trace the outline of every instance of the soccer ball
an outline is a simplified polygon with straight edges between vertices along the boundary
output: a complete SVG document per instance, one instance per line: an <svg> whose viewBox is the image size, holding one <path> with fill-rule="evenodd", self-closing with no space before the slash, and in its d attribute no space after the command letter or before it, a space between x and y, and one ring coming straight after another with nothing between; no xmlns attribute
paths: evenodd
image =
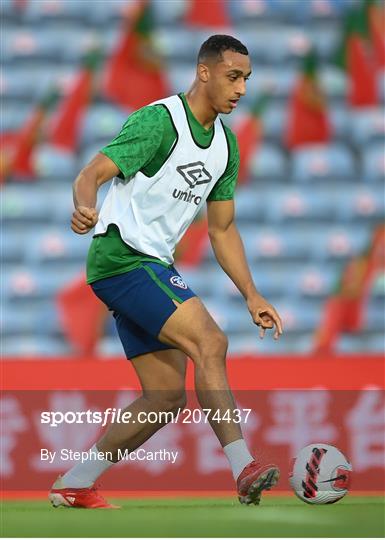
<svg viewBox="0 0 385 540"><path fill-rule="evenodd" d="M350 463L338 449L331 445L320 443L315 443L307 446L300 451L294 460L292 471L289 478L290 484L296 495L303 501L310 504L329 504L334 503L343 498L348 492L352 467Z"/></svg>

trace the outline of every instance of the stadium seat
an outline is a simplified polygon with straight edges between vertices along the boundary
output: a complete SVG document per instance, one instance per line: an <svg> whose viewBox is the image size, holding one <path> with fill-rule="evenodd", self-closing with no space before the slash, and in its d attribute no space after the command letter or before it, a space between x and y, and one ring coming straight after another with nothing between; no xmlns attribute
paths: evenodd
<svg viewBox="0 0 385 540"><path fill-rule="evenodd" d="M321 316L321 302L316 299L299 301L292 299L288 301L283 298L275 307L281 316L285 330L285 334L295 333L296 334L302 334L305 332L312 332L316 327L317 329Z"/></svg>
<svg viewBox="0 0 385 540"><path fill-rule="evenodd" d="M25 261L31 264L46 264L53 263L58 264L78 262L81 267L84 266L90 242L90 238L85 235L76 235L70 230L63 231L63 229L58 227L47 227L33 234L33 241L26 245L26 256Z"/></svg>
<svg viewBox="0 0 385 540"><path fill-rule="evenodd" d="M22 61L31 61L36 62L37 60L54 62L62 58L62 51L65 49L64 44L68 45L71 41L71 37L67 34L72 32L72 39L74 39L75 35L79 36L79 31L75 29L61 25L54 28L50 27L46 28L32 26L27 29L17 26L14 28L8 28L6 34L4 53L4 60L8 63L15 65Z"/></svg>
<svg viewBox="0 0 385 540"><path fill-rule="evenodd" d="M21 128L24 123L33 112L30 104L23 101L19 101L15 103L15 100L12 101L4 99L2 102L2 113L1 132L14 132Z"/></svg>
<svg viewBox="0 0 385 540"><path fill-rule="evenodd" d="M292 262L291 263L285 262L279 264L269 261L264 262L256 261L251 267L251 272L258 289L270 302L274 298L280 298L290 293L287 284L291 282L297 271L299 266L298 263Z"/></svg>
<svg viewBox="0 0 385 540"><path fill-rule="evenodd" d="M49 213L51 206L51 201L46 197L39 184L33 183L29 185L21 184L9 184L4 187L2 195L2 213L1 220L4 225L18 224L21 231L23 225L30 225L34 223L46 223L49 218Z"/></svg>
<svg viewBox="0 0 385 540"><path fill-rule="evenodd" d="M267 104L266 109L263 111L262 116L263 133L265 137L273 138L278 144L282 142L282 138L287 120L288 113L287 106L279 100L271 99Z"/></svg>
<svg viewBox="0 0 385 540"><path fill-rule="evenodd" d="M10 232L5 232L3 226L1 232L0 237L2 257L2 264L10 264L21 263L24 257L24 242L25 232L21 228L18 230Z"/></svg>
<svg viewBox="0 0 385 540"><path fill-rule="evenodd" d="M380 220L384 218L385 214L385 203L383 193L383 186L373 184L373 186L355 187L350 189L336 190L333 195L333 203L340 222L358 222L360 221L368 223L372 220Z"/></svg>
<svg viewBox="0 0 385 540"><path fill-rule="evenodd" d="M90 145L98 144L100 148L109 142L113 138L117 136L128 117L128 114L122 110L112 105L104 104L95 104L89 108L83 123L81 138L82 144L89 146Z"/></svg>
<svg viewBox="0 0 385 540"><path fill-rule="evenodd" d="M241 233L249 259L252 261L267 260L275 260L279 261L306 258L309 253L309 245L311 242L311 232L308 227L296 227L292 226L283 228L265 226L263 227L242 227Z"/></svg>
<svg viewBox="0 0 385 540"><path fill-rule="evenodd" d="M290 284L290 291L293 297L304 298L324 299L328 296L333 293L339 278L339 272L335 265L328 263L327 264L302 267L299 267L297 271L288 276L288 281ZM286 283L285 288L287 289Z"/></svg>
<svg viewBox="0 0 385 540"><path fill-rule="evenodd" d="M6 314L2 323L2 334L8 337L15 336L19 334L26 335L43 336L53 336L58 335L60 331L60 327L54 303L52 301L36 302L32 305L28 302L22 301L14 302L4 304L4 311Z"/></svg>
<svg viewBox="0 0 385 540"><path fill-rule="evenodd" d="M286 157L279 147L265 143L261 145L261 147L257 149L252 159L251 166L251 175L256 181L260 178L276 180L286 179L288 167Z"/></svg>
<svg viewBox="0 0 385 540"><path fill-rule="evenodd" d="M331 126L334 140L335 139L345 140L343 141L349 140L351 134L350 117L351 112L346 106L341 103L334 104L333 102L329 102L327 106L327 110L329 119Z"/></svg>
<svg viewBox="0 0 385 540"><path fill-rule="evenodd" d="M70 232L70 223L72 214L74 210L74 207L72 191L72 182L80 169L79 169L73 177L69 178L67 182L60 183L56 184L56 190L48 190L47 197L50 202L50 208L48 212L48 215L53 225L57 224L58 228L63 232ZM60 204L56 203L60 200Z"/></svg>
<svg viewBox="0 0 385 540"><path fill-rule="evenodd" d="M353 354L363 350L368 351L365 339L361 333L358 334L343 334L337 342L335 348L337 353Z"/></svg>
<svg viewBox="0 0 385 540"><path fill-rule="evenodd" d="M25 359L39 357L39 361L43 357L52 357L56 360L61 356L65 356L68 358L73 352L70 346L65 343L62 339L44 336L37 336L29 334L22 334L17 336L4 339L2 345L2 354L7 357L7 359L14 356Z"/></svg>
<svg viewBox="0 0 385 540"><path fill-rule="evenodd" d="M314 46L320 59L324 61L328 61L333 65L333 60L340 42L341 36L341 27L340 22L328 20L326 20L336 14L332 7L329 12L323 15L322 12L316 13L314 11L314 6L317 5L316 2L312 2L314 15L319 15L318 21L313 21L309 33ZM331 6L330 1L328 6Z"/></svg>
<svg viewBox="0 0 385 540"><path fill-rule="evenodd" d="M367 145L363 154L362 161L363 171L363 178L367 181L384 181L385 177L385 165L384 144L380 142L375 142Z"/></svg>
<svg viewBox="0 0 385 540"><path fill-rule="evenodd" d="M80 275L84 269L80 266L65 264L64 266L56 268L54 272L49 268L42 266L20 265L13 265L7 270L3 271L3 282L2 287L3 297L9 300L22 300L28 303L28 299L32 301L53 299L62 288Z"/></svg>
<svg viewBox="0 0 385 540"><path fill-rule="evenodd" d="M371 297L368 303L366 310L366 316L364 317L365 325L364 323L365 330L372 332L379 332L383 331L384 327L385 319L384 302L383 298L379 298Z"/></svg>
<svg viewBox="0 0 385 540"><path fill-rule="evenodd" d="M320 320L321 315L320 302L317 300L303 300L285 299L284 297L278 302L276 302L274 306L280 315L285 329L285 334L293 334L300 335L307 332L312 332L317 326Z"/></svg>
<svg viewBox="0 0 385 540"><path fill-rule="evenodd" d="M202 35L202 31L190 29L184 26L176 27L171 32L169 26L162 26L156 33L156 42L167 63L171 67L176 62L181 65L185 64L189 65L191 61L193 52L197 53L201 44L205 39ZM188 80L186 80L184 84L188 84Z"/></svg>
<svg viewBox="0 0 385 540"><path fill-rule="evenodd" d="M275 96L281 98L289 96L292 90L294 84L298 76L298 72L296 68L286 66L276 66L262 67L256 70L253 74L253 83L256 88L265 89L265 88L273 90Z"/></svg>
<svg viewBox="0 0 385 540"><path fill-rule="evenodd" d="M249 354L257 356L269 356L280 355L284 356L290 354L305 354L311 352L313 336L312 333L304 332L302 334L296 334L284 333L279 340L274 340L271 332L267 332L263 340L260 339L256 327L253 333L236 336L231 337L229 341L229 350L230 354Z"/></svg>
<svg viewBox="0 0 385 540"><path fill-rule="evenodd" d="M364 350L374 353L380 353L385 354L385 340L383 330L383 328L380 332L372 333L366 338L365 343ZM356 350L362 350L362 348Z"/></svg>
<svg viewBox="0 0 385 540"><path fill-rule="evenodd" d="M331 64L325 64L320 67L319 73L319 77L320 83L329 101L330 101L334 98L344 99L346 94L347 88L347 77L344 71L336 67Z"/></svg>
<svg viewBox="0 0 385 540"><path fill-rule="evenodd" d="M70 24L63 34L67 33L67 40L65 48L61 40L60 53L60 57L64 63L76 67L81 65L84 58L90 49L98 48L100 56L100 68L101 70L106 58L112 53L118 38L118 29L113 26L104 27L102 35L97 29L92 26L81 30L72 27ZM95 6L101 2L98 2L93 5ZM87 10L92 12L95 10Z"/></svg>
<svg viewBox="0 0 385 540"><path fill-rule="evenodd" d="M84 147L82 151L78 153L77 168L76 175L80 170L80 169L86 165L101 149L103 146L100 141L99 143L93 143Z"/></svg>
<svg viewBox="0 0 385 540"><path fill-rule="evenodd" d="M308 245L309 253L315 261L329 260L342 261L363 252L367 247L369 243L371 232L370 228L364 228L358 225L347 227L338 226L332 227L315 228L310 232L311 236L311 240Z"/></svg>
<svg viewBox="0 0 385 540"><path fill-rule="evenodd" d="M356 173L355 171L354 160L352 155L348 148L340 144L328 145L317 145L293 151L292 160L292 171L293 179L298 182L315 181L321 181L326 178L341 179L352 179Z"/></svg>
<svg viewBox="0 0 385 540"><path fill-rule="evenodd" d="M259 222L264 220L266 205L266 195L262 190L253 188L248 186L240 187L236 190L235 202L235 206L237 221L246 221Z"/></svg>
<svg viewBox="0 0 385 540"><path fill-rule="evenodd" d="M246 306L235 305L231 305L227 302L223 301L223 299L207 299L205 304L209 312L225 333L228 335L239 333L243 331L247 331L253 328L253 324Z"/></svg>
<svg viewBox="0 0 385 540"><path fill-rule="evenodd" d="M103 29L114 26L118 29L122 22L122 16L127 9L129 4L124 0L116 0L118 1L105 3L106 2L96 2L92 4L92 9L88 9L84 16L87 24L94 27Z"/></svg>
<svg viewBox="0 0 385 540"><path fill-rule="evenodd" d="M316 189L300 189L288 188L281 190L273 196L269 198L269 204L266 211L268 221L274 223L278 223L316 220L331 221L334 217L333 198L330 192L316 186Z"/></svg>
<svg viewBox="0 0 385 540"><path fill-rule="evenodd" d="M90 10L90 6L88 2L69 2L66 0L57 0L49 2L45 0L35 0L32 2L27 2L23 14L24 23L32 26L37 25L42 26L54 23L54 24L60 21L65 23L70 22L73 24L77 24L81 27L82 22L86 22Z"/></svg>
<svg viewBox="0 0 385 540"><path fill-rule="evenodd" d="M40 60L39 62L35 61L33 66L29 61L18 62L16 66L7 66L7 69L3 71L0 91L2 97L10 99L23 99L26 103L30 103L31 110L38 100L42 98L47 93L48 89L53 88L62 81L70 80L74 73L74 67L64 66L54 62L49 62Z"/></svg>
<svg viewBox="0 0 385 540"><path fill-rule="evenodd" d="M177 31L179 28L179 19L184 15L187 8L186 3L182 0L175 0L172 2L163 2L165 3L153 2L152 5L152 11L155 22L157 26L170 26L173 30Z"/></svg>
<svg viewBox="0 0 385 540"><path fill-rule="evenodd" d="M309 48L310 38L306 31L297 27L291 27L283 24L275 23L266 23L262 26L258 28L258 32L255 32L255 22L250 22L247 24L242 24L239 29L239 37L243 42L248 44L248 48L252 59L256 62L271 65L277 66L286 62L295 60L302 57L303 53Z"/></svg>
<svg viewBox="0 0 385 540"><path fill-rule="evenodd" d="M103 357L114 356L118 356L120 357L124 355L124 350L122 344L117 336L110 337L112 336L104 336L98 344L97 349L98 354Z"/></svg>
<svg viewBox="0 0 385 540"><path fill-rule="evenodd" d="M374 108L369 108L350 111L350 131L352 140L358 147L362 147L369 143L378 141L384 145L385 143L385 113L383 108L378 107Z"/></svg>
<svg viewBox="0 0 385 540"><path fill-rule="evenodd" d="M34 156L35 165L39 175L42 180L46 180L51 179L52 181L59 180L70 182L74 180L78 172L78 165L75 155L71 152L57 148L51 145L40 145L37 149Z"/></svg>
<svg viewBox="0 0 385 540"><path fill-rule="evenodd" d="M187 268L182 265L177 264L178 270L188 285L195 293L203 298L209 297L215 295L218 287L218 270L215 266L208 268L205 272L201 272L200 268L196 269Z"/></svg>
<svg viewBox="0 0 385 540"><path fill-rule="evenodd" d="M3 17L8 17L12 18L13 14L18 10L15 8L15 4L13 0L3 0L0 5L0 15Z"/></svg>
<svg viewBox="0 0 385 540"><path fill-rule="evenodd" d="M174 62L167 65L167 70L169 83L173 94L179 93L185 91L192 83L195 77L196 66L192 63L179 62L179 63Z"/></svg>
<svg viewBox="0 0 385 540"><path fill-rule="evenodd" d="M250 2L245 1L233 2L232 5L232 13L233 21L237 23L237 26L242 27L245 23L264 24L275 21L275 13L271 6L271 0L266 1Z"/></svg>

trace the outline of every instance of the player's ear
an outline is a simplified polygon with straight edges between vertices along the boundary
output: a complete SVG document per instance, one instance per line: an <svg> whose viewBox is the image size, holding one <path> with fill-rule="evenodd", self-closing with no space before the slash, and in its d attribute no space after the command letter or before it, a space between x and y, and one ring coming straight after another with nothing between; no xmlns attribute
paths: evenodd
<svg viewBox="0 0 385 540"><path fill-rule="evenodd" d="M205 83L208 82L209 76L209 69L207 65L200 63L197 67L197 73L199 80Z"/></svg>

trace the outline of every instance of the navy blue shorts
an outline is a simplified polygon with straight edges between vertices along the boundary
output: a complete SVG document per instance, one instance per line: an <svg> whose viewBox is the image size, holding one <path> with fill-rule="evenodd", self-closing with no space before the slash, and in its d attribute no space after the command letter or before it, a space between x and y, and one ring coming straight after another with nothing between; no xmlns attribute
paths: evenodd
<svg viewBox="0 0 385 540"><path fill-rule="evenodd" d="M146 262L138 268L125 273L99 280L91 284L93 291L107 306L113 313L116 323L117 330L127 358L130 359L136 356L155 351L176 348L158 341L158 336L164 324L177 308L173 301L180 304L196 295L186 284L173 266L164 266L158 263Z"/></svg>

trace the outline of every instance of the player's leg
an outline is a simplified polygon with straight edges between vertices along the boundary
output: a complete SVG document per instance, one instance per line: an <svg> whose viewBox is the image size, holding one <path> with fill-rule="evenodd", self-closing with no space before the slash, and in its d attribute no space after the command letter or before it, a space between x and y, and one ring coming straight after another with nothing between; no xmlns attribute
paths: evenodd
<svg viewBox="0 0 385 540"><path fill-rule="evenodd" d="M168 349L139 355L133 359L134 367L142 386L142 395L124 410L129 412L133 421L129 423L114 423L109 426L105 433L91 450L88 459L83 460L57 479L52 487L49 497L52 504L56 507L60 506L88 508L113 508L92 486L99 477L118 461L119 457L118 449L132 451L140 446L171 419L169 415L156 423L145 421L145 416L152 411L158 414L163 411L172 412L185 406L185 386L186 356L180 351L173 349ZM112 462L108 459L96 459L92 456L98 452L103 452L105 456L113 455ZM137 418L140 413L142 418Z"/></svg>
<svg viewBox="0 0 385 540"><path fill-rule="evenodd" d="M195 387L198 399L202 408L216 410L220 410L220 418L228 411L232 412L236 407L234 399L228 383L226 368L227 338L210 315L199 298L194 297L180 305L166 322L159 335L160 341L176 347L183 351L193 360L195 371ZM224 446L243 437L239 423L224 421L212 421L211 425L223 447Z"/></svg>
<svg viewBox="0 0 385 540"><path fill-rule="evenodd" d="M243 439L239 422L228 422L228 410L233 419L231 412L236 408L234 399L228 383L226 368L227 338L219 328L199 299L195 297L179 305L177 309L165 323L159 335L160 341L177 347L187 354L193 360L195 369L195 386L198 399L202 408L220 412L216 418L208 419L219 440L230 463L237 485L240 503L249 504L259 504L262 491L267 490L276 484L279 478L279 469L274 465L263 465L258 462L254 461ZM220 422L221 417L226 420Z"/></svg>
<svg viewBox="0 0 385 540"><path fill-rule="evenodd" d="M186 355L180 351L175 349L146 353L131 360L142 386L142 396L123 409L130 414L130 423L115 423L110 425L106 432L96 444L99 451L104 452L113 452L113 462L118 461L118 449L131 452L140 446L171 419L173 413L184 408L186 401L185 389ZM152 417L151 422L146 421L148 413L155 413ZM158 422L153 422L155 416L160 417ZM158 413L171 413L166 415Z"/></svg>

